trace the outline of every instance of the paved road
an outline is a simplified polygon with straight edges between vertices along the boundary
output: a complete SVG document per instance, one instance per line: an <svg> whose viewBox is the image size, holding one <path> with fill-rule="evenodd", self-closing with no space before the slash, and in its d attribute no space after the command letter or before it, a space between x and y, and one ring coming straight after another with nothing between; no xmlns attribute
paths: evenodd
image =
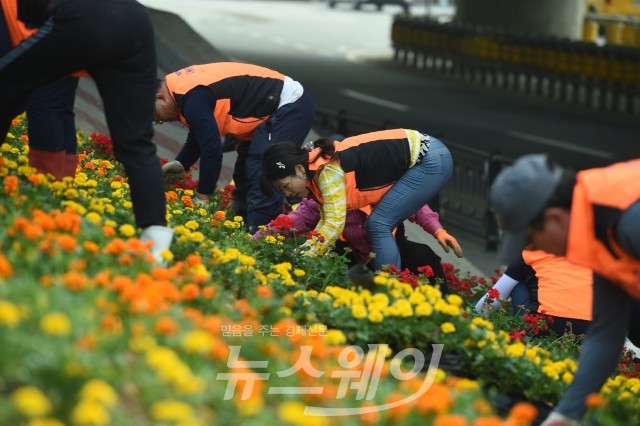
<svg viewBox="0 0 640 426"><path fill-rule="evenodd" d="M147 6L175 12L181 16L219 50L234 60L257 63L279 70L302 82L320 108L333 111L346 109L350 115L374 122L391 122L398 126L420 129L470 147L494 151L513 157L529 152L548 152L567 165L577 168L591 167L640 155L640 120L636 117L627 117L557 104L548 101L472 85L433 76L395 64L392 60L390 32L393 15L401 10L398 6L388 5L380 13L371 7L355 12L346 3L330 10L325 2L182 0L142 0ZM416 6L411 10L418 14L424 12L424 7Z"/></svg>

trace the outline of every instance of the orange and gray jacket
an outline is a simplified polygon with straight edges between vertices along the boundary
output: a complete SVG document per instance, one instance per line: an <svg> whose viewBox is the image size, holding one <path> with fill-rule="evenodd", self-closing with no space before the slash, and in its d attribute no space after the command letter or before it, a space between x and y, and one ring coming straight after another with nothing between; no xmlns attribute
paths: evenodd
<svg viewBox="0 0 640 426"><path fill-rule="evenodd" d="M204 86L211 90L216 99L215 107L212 113L222 136L230 134L244 140L249 140L254 129L268 119L277 109L279 104L285 76L278 72L255 65L229 62L220 62L208 64L191 66L167 75L165 79L169 91L180 107L183 97L191 90L197 87ZM184 125L189 125L180 113L180 120Z"/></svg>
<svg viewBox="0 0 640 426"><path fill-rule="evenodd" d="M629 255L617 244L613 235L615 225L622 214L627 208L640 199L640 159L616 164L603 168L590 169L578 173L573 196L567 251L566 257L571 261L586 266L602 277L619 285L630 295L640 300L640 260Z"/></svg>
<svg viewBox="0 0 640 426"><path fill-rule="evenodd" d="M386 193L395 183L411 167L411 152L408 138L404 129L395 129L363 134L345 139L341 142L334 142L335 155L345 173L347 201L347 210L363 209L367 211L371 206L375 206ZM320 150L316 148L309 153L309 170L315 171L315 175L308 185L310 191L319 203L323 205L323 198L318 185L318 175L326 163L332 160L317 156Z"/></svg>

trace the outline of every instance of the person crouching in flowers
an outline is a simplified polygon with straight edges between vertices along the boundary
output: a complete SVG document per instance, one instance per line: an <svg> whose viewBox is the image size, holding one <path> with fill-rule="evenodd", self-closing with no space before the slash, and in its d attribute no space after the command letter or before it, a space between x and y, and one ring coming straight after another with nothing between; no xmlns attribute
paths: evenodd
<svg viewBox="0 0 640 426"><path fill-rule="evenodd" d="M393 234L394 228L434 198L451 177L453 168L452 156L446 146L439 140L414 130L406 129L392 129L353 136L340 142L325 138L313 142L313 149L308 151L288 141L277 142L268 147L262 156L263 191L268 192L274 188L282 190L286 196L310 197L316 200L320 206L321 219L315 229L324 238L324 242L306 243L302 246L308 256L322 255L342 235L348 211L360 209L370 213L366 223L366 232L370 240L375 269L381 269L384 264L402 268L400 253Z"/></svg>

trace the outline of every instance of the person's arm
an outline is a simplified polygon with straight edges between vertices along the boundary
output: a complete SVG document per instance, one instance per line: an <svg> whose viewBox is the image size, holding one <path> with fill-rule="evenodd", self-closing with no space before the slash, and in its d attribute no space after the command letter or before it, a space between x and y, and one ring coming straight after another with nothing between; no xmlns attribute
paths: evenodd
<svg viewBox="0 0 640 426"><path fill-rule="evenodd" d="M637 201L623 212L617 225L615 230L616 240L625 251L631 256L639 260L640 260L640 201Z"/></svg>
<svg viewBox="0 0 640 426"><path fill-rule="evenodd" d="M501 306L502 302L498 298L504 300L509 298L513 290L518 283L524 281L528 277L529 267L525 262L522 254L520 257L509 265L504 273L492 288L499 292L499 297L493 300L492 305L491 312L495 311ZM477 302L474 309L479 312L481 312L489 293L487 293Z"/></svg>
<svg viewBox="0 0 640 426"><path fill-rule="evenodd" d="M283 217L287 217L292 223L292 228L297 233L305 233L314 229L320 219L319 207L315 201L311 199L303 199L295 210L278 216L279 217L273 220L276 221ZM271 234L271 223L266 225L266 231L257 231L252 238L254 239Z"/></svg>
<svg viewBox="0 0 640 426"><path fill-rule="evenodd" d="M222 142L218 126L213 116L213 112L217 99L211 90L203 86L199 86L189 91L183 98L180 104L180 111L190 128L190 135L196 143L200 152L200 168L199 181L197 190L198 194L207 198L213 193L220 175L222 166Z"/></svg>
<svg viewBox="0 0 640 426"><path fill-rule="evenodd" d="M431 209L426 203L419 211L407 218L410 222L415 223L422 227L425 231L429 233L436 239L443 249L448 254L450 246L458 258L463 258L463 252L461 247L456 238L449 234L440 223L439 218L439 214Z"/></svg>
<svg viewBox="0 0 640 426"><path fill-rule="evenodd" d="M344 172L337 163L331 162L324 167L318 176L318 185L323 198L324 203L320 208L320 220L315 230L324 237L324 243L316 244L305 243L304 246L309 247L308 255L323 255L329 247L334 244L343 232L345 224L347 211L346 206L346 181Z"/></svg>
<svg viewBox="0 0 640 426"><path fill-rule="evenodd" d="M193 165L197 162L201 155L199 146L193 133L189 131L185 143L174 160L179 161L185 171L190 170Z"/></svg>

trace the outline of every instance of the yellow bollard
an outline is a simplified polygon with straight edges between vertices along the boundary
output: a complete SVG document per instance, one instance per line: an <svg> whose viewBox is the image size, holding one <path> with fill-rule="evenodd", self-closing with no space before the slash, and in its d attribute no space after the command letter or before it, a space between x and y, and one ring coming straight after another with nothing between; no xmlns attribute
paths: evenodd
<svg viewBox="0 0 640 426"><path fill-rule="evenodd" d="M605 36L608 44L618 45L622 44L622 36L623 24L619 22L605 22Z"/></svg>
<svg viewBox="0 0 640 426"><path fill-rule="evenodd" d="M598 22L591 20L585 19L583 26L583 41L589 43L593 43L597 42L599 30L599 26Z"/></svg>

